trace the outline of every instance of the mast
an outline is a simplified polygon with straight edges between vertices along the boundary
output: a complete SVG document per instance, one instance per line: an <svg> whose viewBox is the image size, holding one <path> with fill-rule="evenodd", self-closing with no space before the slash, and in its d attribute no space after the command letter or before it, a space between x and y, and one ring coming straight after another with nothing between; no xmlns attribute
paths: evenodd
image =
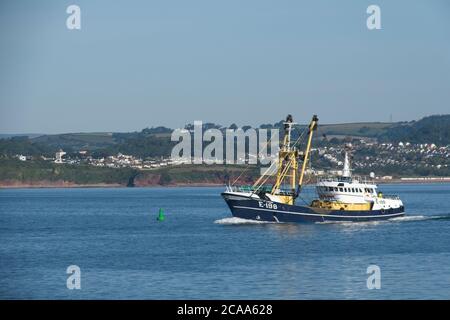
<svg viewBox="0 0 450 320"><path fill-rule="evenodd" d="M306 169L307 162L308 162L311 145L311 144L313 133L317 128L318 119L317 115L314 115L310 123L309 128L308 136L308 140L305 152L304 151L304 156L299 180L298 187L296 194L296 198L298 196L301 190L303 183L304 174Z"/></svg>
<svg viewBox="0 0 450 320"><path fill-rule="evenodd" d="M303 179L309 157L313 133L317 127L318 117L314 115L308 127L308 139L306 149L303 155L303 161L301 173L299 177L298 162L300 158L300 153L295 145L297 141L291 146L291 136L292 126L294 123L291 115L288 115L284 124L284 136L283 141L280 147L278 158L276 180L269 193L267 194L271 200L287 204L293 205L296 197L298 197L300 191L303 183ZM264 180L262 175L253 185L254 190L253 193L257 192L269 178L268 175Z"/></svg>
<svg viewBox="0 0 450 320"><path fill-rule="evenodd" d="M292 125L294 125L293 119L291 115L288 115L284 124L284 128L285 132L282 145L280 149L279 154L276 182L272 188L271 193L273 195L280 193L280 188L282 184L285 179L289 179L289 183L291 191L291 198L295 193L298 165L297 161L298 155L298 151L295 146L291 146L291 137Z"/></svg>

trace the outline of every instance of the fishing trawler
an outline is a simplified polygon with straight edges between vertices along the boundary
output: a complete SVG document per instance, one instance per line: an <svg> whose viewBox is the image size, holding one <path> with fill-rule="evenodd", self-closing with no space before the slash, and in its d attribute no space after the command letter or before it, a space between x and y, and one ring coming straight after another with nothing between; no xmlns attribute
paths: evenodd
<svg viewBox="0 0 450 320"><path fill-rule="evenodd" d="M245 219L272 222L352 222L386 220L404 215L404 205L398 196L389 196L377 191L377 185L372 181L358 177L352 176L351 168L350 149L346 149L345 154L344 169L340 176L316 179L315 190L318 198L309 203L299 205L295 202L300 196L304 183L305 173L310 156L312 138L318 124L318 117L314 115L307 129L307 134L301 136L295 141L291 142L291 134L294 123L290 114L284 123L284 136L278 156L278 161L274 163L276 171L275 182L271 185L266 184L271 174L263 174L253 185L248 187L229 185L222 196L231 210L233 216ZM303 152L298 149L299 139L304 136L306 140L306 147ZM270 167L266 173L271 171Z"/></svg>

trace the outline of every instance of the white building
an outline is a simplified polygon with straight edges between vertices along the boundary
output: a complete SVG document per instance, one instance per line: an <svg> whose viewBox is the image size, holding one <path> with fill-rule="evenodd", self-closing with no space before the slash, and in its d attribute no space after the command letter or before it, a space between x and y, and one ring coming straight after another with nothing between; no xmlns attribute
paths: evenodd
<svg viewBox="0 0 450 320"><path fill-rule="evenodd" d="M58 152L56 152L55 156L56 160L55 158L55 163L63 163L63 156L66 155L66 151L65 153L61 148Z"/></svg>

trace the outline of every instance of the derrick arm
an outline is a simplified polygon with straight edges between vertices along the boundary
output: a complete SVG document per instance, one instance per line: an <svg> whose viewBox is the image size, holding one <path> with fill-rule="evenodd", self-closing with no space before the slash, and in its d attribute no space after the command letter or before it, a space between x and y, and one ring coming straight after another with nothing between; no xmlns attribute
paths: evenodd
<svg viewBox="0 0 450 320"><path fill-rule="evenodd" d="M298 186L296 194L297 198L302 188L304 175L309 157L310 150L313 133L317 128L318 120L317 115L314 115L311 121L309 126L308 139L303 161L302 166L301 172L300 174Z"/></svg>

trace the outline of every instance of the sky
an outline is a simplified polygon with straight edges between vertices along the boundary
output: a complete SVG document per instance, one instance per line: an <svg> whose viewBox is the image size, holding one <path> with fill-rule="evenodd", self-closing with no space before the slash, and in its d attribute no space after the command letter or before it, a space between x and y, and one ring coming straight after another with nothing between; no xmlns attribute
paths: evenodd
<svg viewBox="0 0 450 320"><path fill-rule="evenodd" d="M120 132L135 131L158 125L177 128L197 120L222 124L255 125L278 122L290 112L296 122L307 123L313 114L318 114L321 123L331 123L415 120L427 115L450 113L450 2L443 0L392 1L334 0L177 0L117 1L95 0L48 1L2 0L0 4L0 133ZM66 8L73 3L81 8L81 30L69 30L66 26ZM368 30L366 9L373 3L381 8L381 30Z"/></svg>

